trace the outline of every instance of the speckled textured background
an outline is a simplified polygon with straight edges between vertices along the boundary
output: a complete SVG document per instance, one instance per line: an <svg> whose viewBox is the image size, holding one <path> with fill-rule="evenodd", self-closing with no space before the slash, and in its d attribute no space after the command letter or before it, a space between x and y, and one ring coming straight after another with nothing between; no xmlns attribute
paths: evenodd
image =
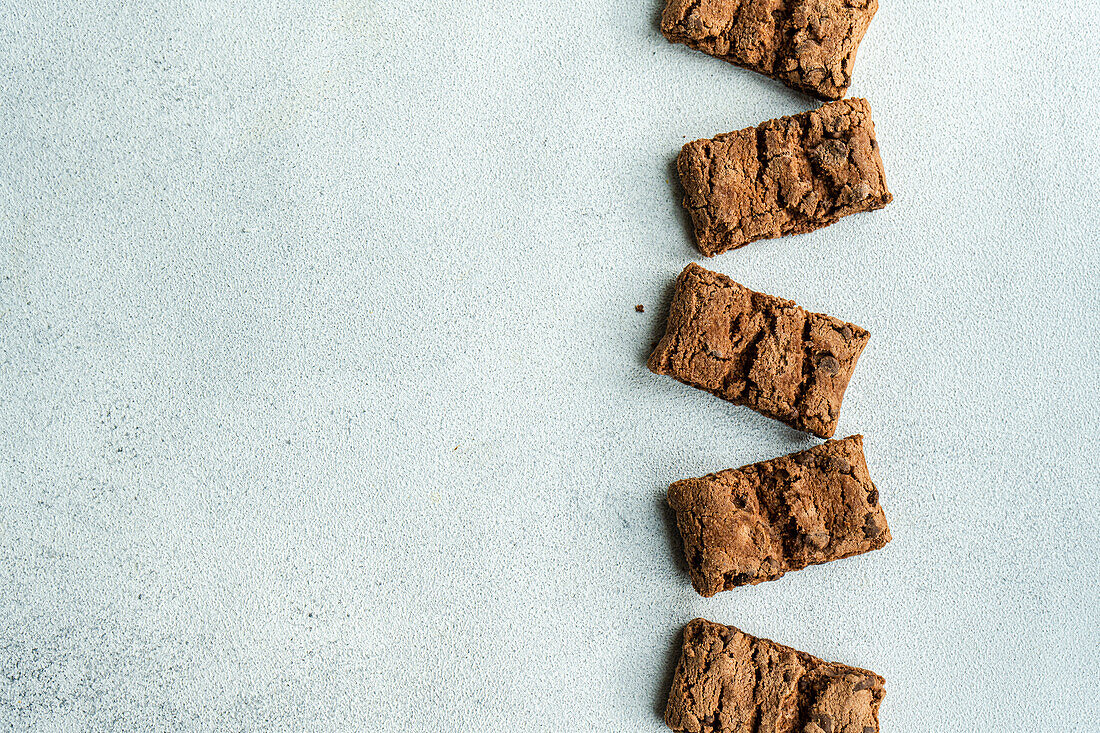
<svg viewBox="0 0 1100 733"><path fill-rule="evenodd" d="M69 2L0 0L0 683L0 724L20 730L658 731L681 625L697 614L886 676L883 731L1080 731L1097 729L1100 397L1098 26L1092 2L884 0L862 46L851 94L870 98L895 204L812 234L756 244L703 263L747 285L866 326L874 334L849 390L838 434L862 433L895 539L885 550L703 600L690 589L662 495L669 481L789 452L815 442L776 423L645 371L644 358L660 331L673 276L698 254L691 247L671 164L681 143L811 107L807 98L659 37L659 0L625 4L523 0L492 6L458 2Z"/></svg>

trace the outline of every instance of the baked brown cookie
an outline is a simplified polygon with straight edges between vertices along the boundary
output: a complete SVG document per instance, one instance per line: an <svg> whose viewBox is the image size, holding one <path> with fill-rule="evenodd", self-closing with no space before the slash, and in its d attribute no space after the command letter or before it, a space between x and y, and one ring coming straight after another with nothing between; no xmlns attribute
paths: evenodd
<svg viewBox="0 0 1100 733"><path fill-rule="evenodd" d="M788 572L882 548L892 538L876 489L868 474L860 434L782 457L671 484L667 500L674 510L694 588L703 596L779 578Z"/></svg>
<svg viewBox="0 0 1100 733"><path fill-rule="evenodd" d="M838 99L844 96L850 84L858 46L878 6L877 0L668 0L661 22L662 33L672 42L678 42L741 67L764 74L785 84L823 99Z"/></svg>
<svg viewBox="0 0 1100 733"><path fill-rule="evenodd" d="M824 105L816 110L764 122L759 126L687 143L678 155L677 168L685 193L684 204L692 218L697 245L703 254L710 257L758 240L803 233L827 226L850 214L882 208L893 199L886 182L868 102L862 99L850 99Z"/></svg>
<svg viewBox="0 0 1100 733"><path fill-rule="evenodd" d="M790 301L750 290L721 274L712 272L692 263L678 277L665 333L648 360L649 369L781 421L797 429L828 439L834 434L843 397L858 358L870 336L866 330L827 315L808 312Z"/></svg>
<svg viewBox="0 0 1100 733"><path fill-rule="evenodd" d="M766 639L754 637L734 628L695 618L684 629L681 656L676 668L664 720L672 730L696 733L727 732L746 733L879 733L878 712L885 693L883 677L867 670L826 661Z"/></svg>

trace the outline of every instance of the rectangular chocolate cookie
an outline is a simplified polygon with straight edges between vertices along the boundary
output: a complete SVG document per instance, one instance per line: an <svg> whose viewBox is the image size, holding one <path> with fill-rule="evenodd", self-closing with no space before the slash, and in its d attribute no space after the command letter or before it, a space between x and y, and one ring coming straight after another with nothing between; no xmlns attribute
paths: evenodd
<svg viewBox="0 0 1100 733"><path fill-rule="evenodd" d="M823 99L838 99L844 96L850 83L858 46L878 6L877 0L668 0L661 21L662 32L671 42L678 42L741 67L764 74L785 84Z"/></svg>
<svg viewBox="0 0 1100 733"><path fill-rule="evenodd" d="M738 468L673 483L668 490L668 502L675 511L693 586L704 597L743 585L753 585L777 578L792 571L882 548L892 538L876 490L869 476L863 452L862 436L856 435L840 440L833 440L804 451Z"/></svg>
<svg viewBox="0 0 1100 733"><path fill-rule="evenodd" d="M828 439L834 434L843 397L858 358L871 335L864 329L823 314L807 312L791 301L752 291L721 274L713 272L690 263L677 279L665 333L648 360L649 369L781 421L797 429Z"/></svg>
<svg viewBox="0 0 1100 733"><path fill-rule="evenodd" d="M879 733L878 712L885 694L883 677L867 670L824 660L772 641L748 635L738 629L696 618L684 628L682 647L665 713L665 722L673 731L749 733Z"/></svg>
<svg viewBox="0 0 1100 733"><path fill-rule="evenodd" d="M887 187L868 102L860 98L828 103L815 110L765 122L757 126L685 144L677 158L677 168L685 193L684 204L692 218L697 245L704 255L713 256L758 240L803 233L827 226L850 214L882 208L893 199Z"/></svg>

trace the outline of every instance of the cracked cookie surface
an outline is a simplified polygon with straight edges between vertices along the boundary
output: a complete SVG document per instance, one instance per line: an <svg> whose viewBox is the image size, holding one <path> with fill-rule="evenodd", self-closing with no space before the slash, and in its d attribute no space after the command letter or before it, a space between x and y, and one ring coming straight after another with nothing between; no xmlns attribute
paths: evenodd
<svg viewBox="0 0 1100 733"><path fill-rule="evenodd" d="M826 100L841 99L850 85L858 47L878 6L877 0L668 0L662 15L661 30L668 39L777 80L787 85Z"/></svg>
<svg viewBox="0 0 1100 733"><path fill-rule="evenodd" d="M781 421L797 429L829 439L835 431L843 396L858 358L870 336L866 330L827 315L808 312L790 301L750 290L728 278L692 263L678 277L665 333L647 362L649 369Z"/></svg>
<svg viewBox="0 0 1100 733"><path fill-rule="evenodd" d="M686 627L665 714L665 723L675 731L750 733L879 733L878 713L884 694L884 678L867 670L823 660L772 641L748 635L738 629L695 618Z"/></svg>
<svg viewBox="0 0 1100 733"><path fill-rule="evenodd" d="M786 456L671 484L667 500L674 510L694 588L705 597L743 585L753 585L778 578L784 573L882 548L892 539L875 485L869 477L862 446L862 436L855 435Z"/></svg>
<svg viewBox="0 0 1100 733"><path fill-rule="evenodd" d="M685 192L684 204L691 216L697 244L705 256L712 256L758 240L808 232L832 224L846 215L882 208L893 199L886 182L868 102L860 98L826 104L809 112L768 121L758 126L685 144L677 159L677 170Z"/></svg>

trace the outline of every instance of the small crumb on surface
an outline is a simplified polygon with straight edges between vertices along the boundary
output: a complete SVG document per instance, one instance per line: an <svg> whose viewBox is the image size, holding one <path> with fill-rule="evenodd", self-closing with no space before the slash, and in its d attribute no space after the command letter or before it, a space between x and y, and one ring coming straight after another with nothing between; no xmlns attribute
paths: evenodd
<svg viewBox="0 0 1100 733"><path fill-rule="evenodd" d="M643 304L635 305L635 311L641 313L643 313L645 309Z"/></svg>

